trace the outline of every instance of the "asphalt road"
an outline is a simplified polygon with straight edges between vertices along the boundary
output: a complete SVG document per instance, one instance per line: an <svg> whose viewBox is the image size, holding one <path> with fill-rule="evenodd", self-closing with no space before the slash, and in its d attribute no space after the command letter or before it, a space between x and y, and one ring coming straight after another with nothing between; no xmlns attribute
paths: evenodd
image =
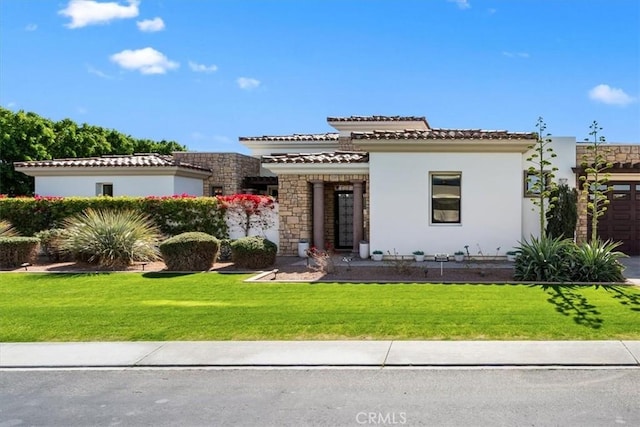
<svg viewBox="0 0 640 427"><path fill-rule="evenodd" d="M551 426L640 426L640 368L622 369L298 369L176 370L166 369L90 370L0 370L0 427L31 425L58 426L314 426L410 425L447 426Z"/></svg>

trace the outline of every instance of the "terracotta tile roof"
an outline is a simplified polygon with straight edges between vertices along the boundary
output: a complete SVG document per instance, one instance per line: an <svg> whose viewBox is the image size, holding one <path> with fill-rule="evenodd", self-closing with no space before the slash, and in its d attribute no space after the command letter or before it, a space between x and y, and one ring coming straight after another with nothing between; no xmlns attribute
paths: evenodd
<svg viewBox="0 0 640 427"><path fill-rule="evenodd" d="M239 140L242 141L299 141L336 141L340 138L338 133L325 133L323 134L298 134L278 136L270 136L248 137L240 137Z"/></svg>
<svg viewBox="0 0 640 427"><path fill-rule="evenodd" d="M426 118L423 116L389 116L375 115L373 116L360 116L338 117L328 117L327 120L329 122L364 122L383 121L381 122L390 121L394 122L397 121L421 121L426 123Z"/></svg>
<svg viewBox="0 0 640 427"><path fill-rule="evenodd" d="M496 140L501 139L537 139L537 133L519 132L511 132L503 130L487 130L465 129L429 129L427 130L380 131L362 132L352 132L352 139L357 140L384 140L401 139L406 140L417 139L492 139Z"/></svg>
<svg viewBox="0 0 640 427"><path fill-rule="evenodd" d="M154 153L138 153L131 155L106 155L98 157L80 158L73 158L33 161L21 162L14 162L14 167L51 168L80 167L85 167L89 168L96 167L170 167L174 166L205 171L210 171L210 169L205 167L194 164L176 161L172 155L162 155Z"/></svg>
<svg viewBox="0 0 640 427"><path fill-rule="evenodd" d="M293 153L277 155L268 155L262 157L262 163L276 163L283 164L290 163L294 164L305 163L331 163L335 164L358 163L368 163L369 159L369 154L366 152L337 151L335 152L306 153L293 154Z"/></svg>

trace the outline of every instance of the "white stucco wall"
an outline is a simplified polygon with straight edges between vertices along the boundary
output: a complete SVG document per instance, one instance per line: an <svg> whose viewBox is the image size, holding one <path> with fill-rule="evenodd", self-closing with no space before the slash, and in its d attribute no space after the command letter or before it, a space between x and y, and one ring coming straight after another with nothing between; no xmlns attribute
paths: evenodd
<svg viewBox="0 0 640 427"><path fill-rule="evenodd" d="M552 137L550 146L557 157L548 160L558 169L555 173L555 182L560 182L560 179L566 179L569 187L576 187L576 177L573 172L572 168L576 166L576 137ZM527 197L522 197L522 218L523 224L522 235L522 239L528 239L532 236L540 236L539 208L533 204L532 199ZM522 170L526 171L533 163L525 161L532 153L526 153L522 158ZM524 194L524 182L523 184L523 196Z"/></svg>
<svg viewBox="0 0 640 427"><path fill-rule="evenodd" d="M269 212L272 226L264 230L257 229L253 228L249 230L249 236L259 236L264 237L276 244L279 248L279 232L278 228L279 224L279 205L276 201L273 211ZM230 219L228 213L225 218L227 225L229 228L229 238L234 239L244 237L244 231Z"/></svg>
<svg viewBox="0 0 640 427"><path fill-rule="evenodd" d="M370 250L395 251L406 256L419 249L428 254L447 253L452 254L468 245L471 255L477 255L480 247L485 256L496 256L496 248L500 247L500 255L513 248L521 238L523 197L522 153L370 153ZM461 172L461 224L430 224L430 172Z"/></svg>
<svg viewBox="0 0 640 427"><path fill-rule="evenodd" d="M185 193L201 197L203 189L202 179L158 175L154 176L132 176L94 175L92 176L41 176L35 178L35 193L41 196L58 196L67 197L76 196L91 197L96 196L96 183L113 183L113 196L168 196Z"/></svg>
<svg viewBox="0 0 640 427"><path fill-rule="evenodd" d="M174 194L180 195L181 194L186 194L196 196L203 196L203 180L199 179L186 177L181 177L179 176L174 178Z"/></svg>

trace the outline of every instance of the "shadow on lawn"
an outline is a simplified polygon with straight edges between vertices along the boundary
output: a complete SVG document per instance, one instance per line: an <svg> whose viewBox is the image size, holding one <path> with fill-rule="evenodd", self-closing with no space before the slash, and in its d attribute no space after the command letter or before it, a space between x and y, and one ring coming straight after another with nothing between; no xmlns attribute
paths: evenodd
<svg viewBox="0 0 640 427"><path fill-rule="evenodd" d="M622 305L627 306L633 311L640 312L640 295L636 293L631 293L627 290L622 287L613 286L611 287L604 287L605 290L612 293L614 299L618 300Z"/></svg>
<svg viewBox="0 0 640 427"><path fill-rule="evenodd" d="M200 272L175 272L162 271L158 272L154 272L142 273L142 277L146 279L168 279L172 278L177 277L187 276L202 273Z"/></svg>
<svg viewBox="0 0 640 427"><path fill-rule="evenodd" d="M556 311L566 316L572 317L575 323L579 325L594 329L598 329L602 326L603 320L600 316L601 313L597 310L597 307L589 303L587 298L575 291L576 287L564 285L547 285L542 288L551 296L547 301L556 306Z"/></svg>

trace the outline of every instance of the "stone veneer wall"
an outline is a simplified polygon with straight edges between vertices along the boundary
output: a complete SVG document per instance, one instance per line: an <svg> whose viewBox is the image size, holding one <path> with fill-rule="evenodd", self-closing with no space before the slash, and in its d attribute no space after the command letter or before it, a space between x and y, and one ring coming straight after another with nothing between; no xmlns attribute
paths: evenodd
<svg viewBox="0 0 640 427"><path fill-rule="evenodd" d="M325 242L333 245L334 240L333 231L333 192L336 185L349 185L354 181L361 181L366 183L363 205L364 213L364 238L368 240L368 203L368 175L357 174L349 175L331 175L316 174L312 175L279 175L279 234L280 246L279 251L280 255L297 255L299 239L306 239L311 242L313 234L312 207L313 198L312 181L321 181L325 182L324 196L325 200Z"/></svg>
<svg viewBox="0 0 640 427"><path fill-rule="evenodd" d="M339 138L339 150L344 151L362 151L355 148L351 138L342 136L340 137Z"/></svg>
<svg viewBox="0 0 640 427"><path fill-rule="evenodd" d="M605 144L600 147L606 150L606 158L607 162L618 163L626 163L631 162L636 163L640 161L640 145L611 145ZM588 216L586 212L586 200L579 196L577 205L579 216L576 231L576 241L581 242L586 240L589 233L588 226ZM584 160L585 155L592 161L593 157L590 156L590 152L587 148L590 144L578 144L576 148L576 164L579 168ZM582 188L582 183L577 176L576 188L580 191ZM615 179L615 174L611 174L610 178Z"/></svg>
<svg viewBox="0 0 640 427"><path fill-rule="evenodd" d="M217 153L195 152L176 152L172 154L176 160L205 166L212 169L212 173L210 177L203 181L203 194L207 196L211 195L211 186L217 186L222 187L224 195L236 194L242 192L242 182L245 177L250 176L259 176L260 172L260 159L237 153Z"/></svg>

